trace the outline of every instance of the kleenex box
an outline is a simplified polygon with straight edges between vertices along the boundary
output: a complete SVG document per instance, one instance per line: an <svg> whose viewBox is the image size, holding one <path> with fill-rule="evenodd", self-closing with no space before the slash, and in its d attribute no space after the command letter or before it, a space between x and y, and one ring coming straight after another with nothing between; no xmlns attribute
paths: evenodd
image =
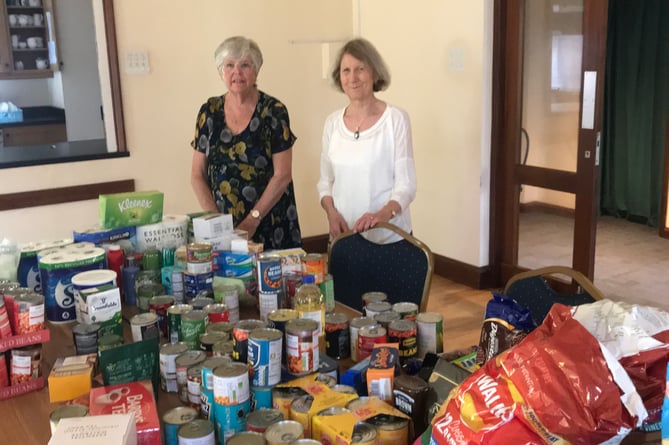
<svg viewBox="0 0 669 445"><path fill-rule="evenodd" d="M142 191L140 192L133 192L99 195L99 223L102 228L108 229L157 223L162 221L163 213L163 193L158 191Z"/></svg>

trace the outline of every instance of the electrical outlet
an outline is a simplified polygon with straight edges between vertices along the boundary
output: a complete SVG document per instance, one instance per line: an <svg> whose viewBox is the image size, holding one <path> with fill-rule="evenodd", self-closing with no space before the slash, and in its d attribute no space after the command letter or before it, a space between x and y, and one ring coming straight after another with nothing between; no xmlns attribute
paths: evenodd
<svg viewBox="0 0 669 445"><path fill-rule="evenodd" d="M126 52L125 59L125 72L128 74L147 74L150 72L149 57L147 51L130 51Z"/></svg>

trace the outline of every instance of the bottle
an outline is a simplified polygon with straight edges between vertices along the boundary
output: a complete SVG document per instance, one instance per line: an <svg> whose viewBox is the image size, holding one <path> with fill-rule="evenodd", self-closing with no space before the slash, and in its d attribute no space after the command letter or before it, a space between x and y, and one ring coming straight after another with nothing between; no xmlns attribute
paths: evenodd
<svg viewBox="0 0 669 445"><path fill-rule="evenodd" d="M138 255L130 254L125 257L125 263L122 269L123 291L125 304L129 306L137 306L135 281L137 273L141 270L138 264Z"/></svg>
<svg viewBox="0 0 669 445"><path fill-rule="evenodd" d="M20 257L20 249L15 241L5 238L0 241L0 280L5 280L13 282L17 281L18 266Z"/></svg>
<svg viewBox="0 0 669 445"><path fill-rule="evenodd" d="M107 268L116 272L116 284L120 291L123 296L122 275L122 269L124 261L124 253L120 245L116 244L109 244L107 247Z"/></svg>
<svg viewBox="0 0 669 445"><path fill-rule="evenodd" d="M297 290L295 297L295 308L298 312L300 319L310 319L318 322L319 348L323 353L325 348L324 334L326 306L324 297L318 285L315 284L315 277L312 275L303 275L302 280L302 284Z"/></svg>
<svg viewBox="0 0 669 445"><path fill-rule="evenodd" d="M150 246L144 251L143 256L143 264L142 269L145 271L153 270L158 272L158 275L160 275L162 264L162 256L160 251L154 246Z"/></svg>

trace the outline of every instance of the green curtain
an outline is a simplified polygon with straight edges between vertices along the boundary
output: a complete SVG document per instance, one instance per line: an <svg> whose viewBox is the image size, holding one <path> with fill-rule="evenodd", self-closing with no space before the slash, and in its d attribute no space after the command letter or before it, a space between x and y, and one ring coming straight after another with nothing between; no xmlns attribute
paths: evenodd
<svg viewBox="0 0 669 445"><path fill-rule="evenodd" d="M607 46L605 104L601 158L602 164L600 209L602 214L612 215L656 226L661 207L665 127L669 112L669 0L609 0L609 12Z"/></svg>

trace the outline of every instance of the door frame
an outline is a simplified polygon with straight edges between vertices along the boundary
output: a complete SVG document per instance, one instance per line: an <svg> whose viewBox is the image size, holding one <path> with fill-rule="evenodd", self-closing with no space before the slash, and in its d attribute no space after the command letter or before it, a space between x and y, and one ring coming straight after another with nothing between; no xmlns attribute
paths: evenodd
<svg viewBox="0 0 669 445"><path fill-rule="evenodd" d="M527 269L518 265L519 216L520 208L520 184L532 185L575 194L573 253L572 267L592 280L594 276L596 232L599 196L599 174L597 137L602 127L607 20L608 0L584 0L583 25L583 52L582 71L597 71L594 130L579 128L578 139L577 168L576 173L520 164L520 133L522 114L522 37L521 33L522 15L522 0L495 0L494 11L493 74L493 102L491 164L490 261L494 281L500 286L512 276ZM582 110L579 115L580 123Z"/></svg>

